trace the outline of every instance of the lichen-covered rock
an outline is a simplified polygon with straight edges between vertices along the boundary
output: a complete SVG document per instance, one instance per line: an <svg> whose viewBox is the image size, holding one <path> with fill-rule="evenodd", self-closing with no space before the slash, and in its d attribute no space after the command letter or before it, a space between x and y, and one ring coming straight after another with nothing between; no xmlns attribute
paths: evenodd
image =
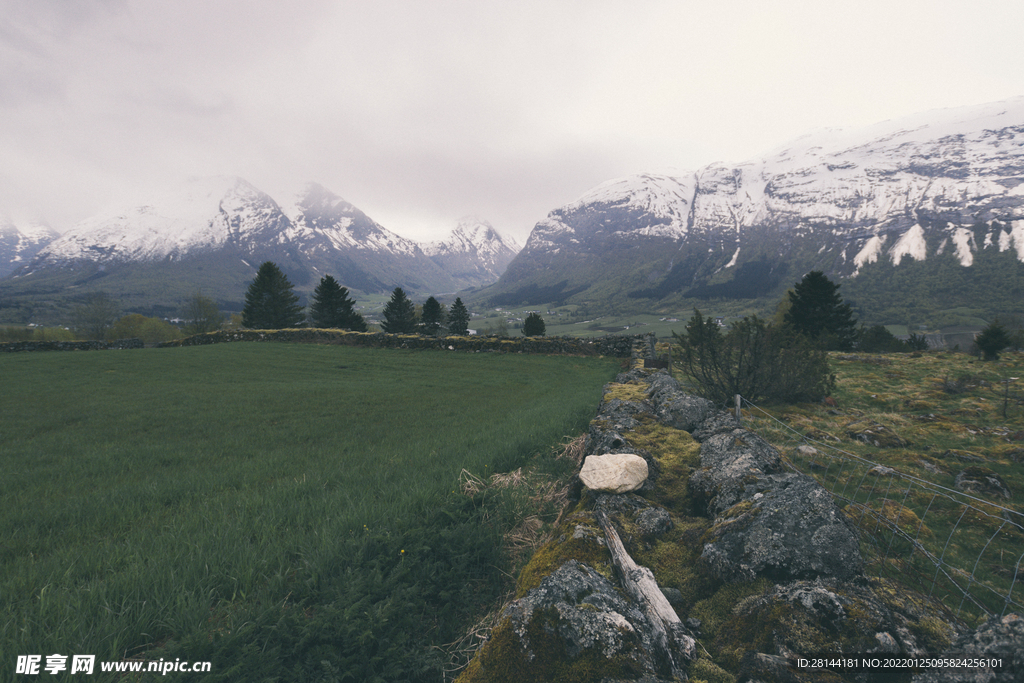
<svg viewBox="0 0 1024 683"><path fill-rule="evenodd" d="M639 489L647 479L649 471L647 461L639 455L628 453L587 456L579 475L582 482L589 490L616 493L623 493Z"/></svg>
<svg viewBox="0 0 1024 683"><path fill-rule="evenodd" d="M692 432L716 410L714 404L706 399L684 393L675 379L664 373L656 373L649 378L648 397L654 407L654 414L661 423L679 429Z"/></svg>
<svg viewBox="0 0 1024 683"><path fill-rule="evenodd" d="M954 483L954 488L975 495L983 495L989 497L1000 497L1008 500L1013 498L1009 488L998 474L985 468L973 466L965 469L957 474Z"/></svg>
<svg viewBox="0 0 1024 683"><path fill-rule="evenodd" d="M642 535L647 536L655 536L663 534L672 528L672 522L671 517L667 510L660 508L651 507L638 514L635 521L637 528Z"/></svg>
<svg viewBox="0 0 1024 683"><path fill-rule="evenodd" d="M626 441L621 433L636 428L640 423L636 416L649 413L650 407L639 402L616 399L608 401L603 401L596 417L592 422L588 431L587 442L585 447L588 454L601 454L619 451L627 446Z"/></svg>
<svg viewBox="0 0 1024 683"><path fill-rule="evenodd" d="M509 605L503 613L498 627L459 680L465 683L479 683L492 681L635 680L667 674L661 670L655 652L650 623L642 611L625 599L606 578L587 565L571 559L542 580L539 586Z"/></svg>
<svg viewBox="0 0 1024 683"><path fill-rule="evenodd" d="M649 407L637 401L622 400L615 398L603 403L598 412L598 419L603 419L614 425L619 429L632 429L639 424L636 418L637 415L649 413Z"/></svg>
<svg viewBox="0 0 1024 683"><path fill-rule="evenodd" d="M781 680L804 681L838 680L821 671L801 671L795 666L797 658L817 654L899 654L910 657L933 655L949 646L958 631L945 616L941 605L883 580L859 578L851 581L825 579L795 581L773 586L763 593L744 598L735 605L715 634L719 642L747 644L734 650L740 680ZM855 678L851 680L875 680L871 678Z"/></svg>
<svg viewBox="0 0 1024 683"><path fill-rule="evenodd" d="M995 658L1003 660L1005 670L998 672L987 669L959 670L948 668L915 675L912 683L1018 683L1024 679L1024 618L1019 614L1011 613L1001 617L993 617L976 629L960 636L948 651L951 657Z"/></svg>
<svg viewBox="0 0 1024 683"><path fill-rule="evenodd" d="M728 433L740 427L733 413L721 410L712 413L701 422L692 432L693 438L700 442L703 442L718 434Z"/></svg>
<svg viewBox="0 0 1024 683"><path fill-rule="evenodd" d="M713 575L730 582L750 580L760 575L779 581L820 577L852 578L863 570L858 536L827 491L806 475L788 473L763 477L758 480L761 490L722 513L708 532L700 563Z"/></svg>
<svg viewBox="0 0 1024 683"><path fill-rule="evenodd" d="M701 444L701 468L689 479L689 487L697 502L706 506L709 516L716 516L742 500L749 498L764 488L765 483L758 483L767 475L781 470L781 457L778 451L759 436L742 429L734 429L729 432L710 437Z"/></svg>

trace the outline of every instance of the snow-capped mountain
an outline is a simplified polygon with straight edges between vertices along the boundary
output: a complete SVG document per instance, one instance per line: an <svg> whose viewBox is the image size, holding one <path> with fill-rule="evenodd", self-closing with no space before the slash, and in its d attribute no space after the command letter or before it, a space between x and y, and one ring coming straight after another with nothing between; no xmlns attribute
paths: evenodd
<svg viewBox="0 0 1024 683"><path fill-rule="evenodd" d="M344 285L368 291L384 291L400 286L413 290L429 289L438 293L452 291L456 288L452 277L426 256L418 244L389 231L342 198L315 183L308 183L285 209L292 224L286 234L288 239L297 244L317 275L331 274Z"/></svg>
<svg viewBox="0 0 1024 683"><path fill-rule="evenodd" d="M4 277L27 263L42 249L50 242L58 237L58 233L47 225L37 222L16 223L9 218L0 217L0 277Z"/></svg>
<svg viewBox="0 0 1024 683"><path fill-rule="evenodd" d="M1024 287L1024 111L1023 97L982 106L932 112L855 131L820 130L744 164L715 164L673 177L649 174L605 182L571 204L556 209L536 225L525 246L492 291L499 300L530 298L552 301L572 297L593 299L597 292L657 300L667 296L753 298L785 288L814 268L844 280L844 291L860 290L870 280L906 272L911 263L929 269L955 263L960 277L977 280L979 259L1003 263L1000 273L1014 272L1012 286Z"/></svg>
<svg viewBox="0 0 1024 683"><path fill-rule="evenodd" d="M418 244L386 230L363 212L321 186L311 183L282 207L268 195L239 177L196 178L143 204L110 211L82 221L42 248L30 259L21 252L19 268L0 284L7 297L84 294L98 289L126 299L126 305L171 307L197 289L230 305L240 302L260 263L269 259L278 264L300 292L313 290L322 275L330 274L347 287L372 292L386 292L396 286L441 294L458 290L457 280L424 253ZM482 267L492 267L490 259Z"/></svg>
<svg viewBox="0 0 1024 683"><path fill-rule="evenodd" d="M498 232L490 223L475 216L462 218L446 239L427 243L422 246L427 256L441 268L455 279L460 288L476 287L489 284L497 280L521 248L515 240Z"/></svg>

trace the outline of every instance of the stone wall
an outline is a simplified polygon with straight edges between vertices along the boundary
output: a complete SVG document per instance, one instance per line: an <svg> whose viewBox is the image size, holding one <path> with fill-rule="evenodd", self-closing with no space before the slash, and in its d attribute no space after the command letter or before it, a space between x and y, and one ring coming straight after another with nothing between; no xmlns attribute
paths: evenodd
<svg viewBox="0 0 1024 683"><path fill-rule="evenodd" d="M97 350L115 350L144 348L143 340L135 338L107 342L94 340L84 341L25 341L0 343L0 352L60 351Z"/></svg>
<svg viewBox="0 0 1024 683"><path fill-rule="evenodd" d="M834 653L921 656L947 651L963 627L936 602L889 581L864 575L856 531L825 489L809 478L786 471L779 451L704 399L687 394L668 374L641 369L646 346L638 339L632 368L607 386L587 436L585 454L632 453L648 461L649 479L633 493L611 494L590 491L578 481L571 488L571 502L547 543L537 550L518 578L515 599L503 609L490 636L456 683L487 683L510 680L660 683L672 680L812 682L878 680L857 675L800 669L796 661L800 655ZM636 564L648 568L678 617L677 627L700 646L693 652L657 645L645 607L624 595L598 515L606 513ZM1019 617L1011 614L977 652L991 654L1023 645L1018 634Z"/></svg>
<svg viewBox="0 0 1024 683"><path fill-rule="evenodd" d="M396 348L450 350L477 352L527 353L627 357L631 354L636 336L613 336L591 339L567 337L524 337L460 336L438 337L410 334L369 333L320 329L286 329L282 330L243 330L214 332L161 343L160 347L190 346L243 341L271 341L301 343L334 344L375 348Z"/></svg>

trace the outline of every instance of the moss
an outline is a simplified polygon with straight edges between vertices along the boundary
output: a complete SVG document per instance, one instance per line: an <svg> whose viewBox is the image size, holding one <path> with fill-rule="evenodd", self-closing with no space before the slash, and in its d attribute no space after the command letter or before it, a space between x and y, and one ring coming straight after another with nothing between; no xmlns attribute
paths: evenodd
<svg viewBox="0 0 1024 683"><path fill-rule="evenodd" d="M558 528L555 534L555 538L537 550L520 573L517 581L516 598L521 598L529 591L539 586L542 580L571 558L592 567L608 579L614 576L610 554L605 546L597 542L595 538L603 538L603 532L589 513L574 514ZM587 536L580 538L573 538L577 526L581 526L588 532Z"/></svg>
<svg viewBox="0 0 1024 683"><path fill-rule="evenodd" d="M633 402L642 402L646 397L646 389L648 385L635 381L624 383L612 383L606 386L603 397L603 402L607 403L615 399Z"/></svg>
<svg viewBox="0 0 1024 683"><path fill-rule="evenodd" d="M936 605L925 595L890 580L879 578L871 578L871 589L888 609L905 615L911 619L908 627L919 640L918 644L926 650L933 653L943 652L948 649L956 635L956 631L950 623L938 617L936 613L940 607Z"/></svg>
<svg viewBox="0 0 1024 683"><path fill-rule="evenodd" d="M950 624L934 616L926 616L909 626L911 630L917 638L919 646L931 653L938 653L947 651L951 646L956 633Z"/></svg>
<svg viewBox="0 0 1024 683"><path fill-rule="evenodd" d="M693 661L689 669L689 676L692 683L696 683L703 680L706 683L735 683L736 677L718 666L705 655Z"/></svg>
<svg viewBox="0 0 1024 683"><path fill-rule="evenodd" d="M511 620L507 620L494 629L489 640L467 668L457 679L457 683L503 683L507 681L530 683L566 682L571 683L596 683L606 678L636 678L644 673L625 652L608 659L598 648L587 648L574 658L568 658L561 638L557 636L558 613L553 609L535 612L527 628L528 651L513 630Z"/></svg>
<svg viewBox="0 0 1024 683"><path fill-rule="evenodd" d="M690 474L700 464L699 445L688 432L660 424L647 414L639 417L641 424L623 436L632 447L646 450L657 460L661 470L655 489L645 494L647 499L669 509L680 511L689 511L692 507L688 492L688 482Z"/></svg>
<svg viewBox="0 0 1024 683"><path fill-rule="evenodd" d="M774 585L770 580L761 578L754 581L720 585L711 596L695 603L688 615L701 621L702 642L708 647L718 663L727 669L736 670L744 653L752 648L751 643L754 639L752 633L736 633L725 626L734 618L733 614L737 605L746 598L761 595Z"/></svg>

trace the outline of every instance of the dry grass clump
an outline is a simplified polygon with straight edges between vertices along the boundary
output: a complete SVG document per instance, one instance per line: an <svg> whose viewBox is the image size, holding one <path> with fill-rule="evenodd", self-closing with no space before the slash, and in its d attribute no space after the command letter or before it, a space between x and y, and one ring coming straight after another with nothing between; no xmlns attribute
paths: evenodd
<svg viewBox="0 0 1024 683"><path fill-rule="evenodd" d="M489 640L492 632L499 624L501 616L513 597L514 593L510 592L459 638L453 642L433 647L446 655L446 660L442 669L443 683L454 682L473 658L478 650Z"/></svg>
<svg viewBox="0 0 1024 683"><path fill-rule="evenodd" d="M567 459L572 462L577 466L581 464L585 456L587 434L581 434L565 443L560 452L555 455L556 459Z"/></svg>

